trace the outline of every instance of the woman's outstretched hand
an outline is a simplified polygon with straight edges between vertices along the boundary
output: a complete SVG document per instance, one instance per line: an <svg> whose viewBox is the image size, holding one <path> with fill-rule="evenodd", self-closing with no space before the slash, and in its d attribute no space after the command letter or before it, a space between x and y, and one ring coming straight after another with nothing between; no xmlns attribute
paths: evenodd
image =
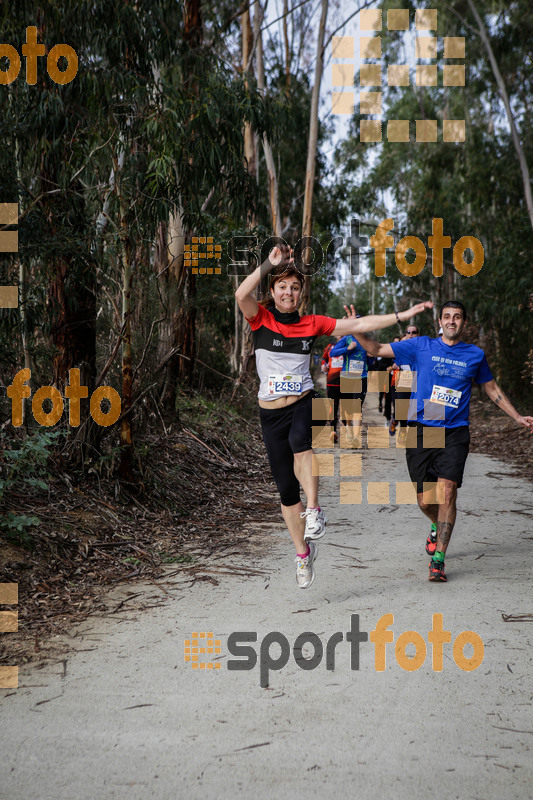
<svg viewBox="0 0 533 800"><path fill-rule="evenodd" d="M423 312L423 311L431 309L434 305L432 301L424 301L413 306L409 309L405 311L399 312L398 316L399 316L402 321L406 321L412 317Z"/></svg>

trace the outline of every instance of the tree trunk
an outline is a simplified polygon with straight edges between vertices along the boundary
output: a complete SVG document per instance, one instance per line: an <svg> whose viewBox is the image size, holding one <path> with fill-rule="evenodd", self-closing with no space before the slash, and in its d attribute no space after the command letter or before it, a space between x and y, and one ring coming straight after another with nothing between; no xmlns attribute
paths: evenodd
<svg viewBox="0 0 533 800"><path fill-rule="evenodd" d="M32 370L32 362L29 347L29 343L30 333L26 306L27 300L27 267L25 258L19 258L19 310L21 329L21 334L25 369L30 369L30 375ZM22 187L22 182L20 170L20 162L18 137L16 137L15 142L16 172L17 170L17 185ZM22 423L25 424L26 414L26 401L22 400ZM20 192L18 192L18 199L19 216L23 211L21 204ZM28 385L32 386L31 376Z"/></svg>
<svg viewBox="0 0 533 800"><path fill-rule="evenodd" d="M122 414L130 410L132 403L132 360L131 337L131 245L124 208L121 203L120 236L123 283L122 294ZM122 479L131 483L133 482L133 471L132 467L133 453L133 427L131 415L129 414L122 419L120 436L121 454L119 473Z"/></svg>
<svg viewBox="0 0 533 800"><path fill-rule="evenodd" d="M201 11L201 0L185 0L183 9L184 31L184 39L189 46L193 48L197 48L201 44L203 32L203 25Z"/></svg>
<svg viewBox="0 0 533 800"><path fill-rule="evenodd" d="M312 218L313 196L316 162L316 155L318 136L318 110L320 90L323 69L324 39L328 8L328 0L322 0L322 10L317 43L317 50L315 70L315 80L312 92L309 129L304 204L302 230L302 238L312 236ZM309 281L306 279L300 305L300 312L305 312L309 299ZM304 250L303 256L306 261L307 255Z"/></svg>
<svg viewBox="0 0 533 800"><path fill-rule="evenodd" d="M250 16L249 5L241 16L242 48L242 69L246 84L248 87L248 77L252 72L252 67L249 63L253 45L253 34ZM245 123L244 130L244 154L248 172L255 176L256 168L256 156L254 136L250 123Z"/></svg>
<svg viewBox="0 0 533 800"><path fill-rule="evenodd" d="M267 174L269 198L269 206L273 233L277 236L282 237L282 230L279 203L278 184L276 169L272 149L265 133L263 139L263 148L267 170ZM263 49L261 27L264 12L258 1L258 9L256 13L254 21L257 32L257 83L259 91L264 95L266 90L263 55Z"/></svg>
<svg viewBox="0 0 533 800"><path fill-rule="evenodd" d="M48 294L52 315L51 340L55 350L53 361L53 383L61 392L67 381L70 368L79 368L82 381L92 390L96 374L96 315L95 266L91 259L77 260L74 251L64 252L53 259L54 276ZM41 187L43 193L51 191L58 186L55 163L43 154L41 170ZM56 216L66 213L65 200L57 196L51 196L44 201L50 233L54 233ZM86 215L83 198L84 188L76 183L69 205L73 219L79 219L82 226ZM88 404L81 404L83 414L88 414ZM73 231L74 236L79 232Z"/></svg>
<svg viewBox="0 0 533 800"><path fill-rule="evenodd" d="M239 314L239 308L236 300L234 300L234 338L233 345L230 356L230 365L232 373L236 374L239 372L240 364L241 342L241 318ZM233 278L235 291L238 287L239 283L239 279L236 274Z"/></svg>
<svg viewBox="0 0 533 800"><path fill-rule="evenodd" d="M170 273L168 243L168 224L163 222L159 224L156 241L156 254L154 264L154 268L157 282L160 301L165 316L159 328L159 332L157 348L157 363L162 363L172 347L170 304ZM167 361L163 373L162 386L158 388L159 396L159 401L162 405L167 402L171 393L171 370Z"/></svg>
<svg viewBox="0 0 533 800"><path fill-rule="evenodd" d="M254 40L250 15L249 3L247 3L245 11L241 16L241 33L242 47L241 51L242 57L241 66L246 85L248 86L248 79L253 71L252 59L253 41ZM236 325L239 329L240 350L239 355L239 380L242 378L253 351L251 331L236 302L235 304ZM244 130L244 156L246 168L249 174L256 176L256 163L257 155L255 147L255 138L250 123L245 123ZM247 222L249 226L255 227L256 219L254 213L249 213ZM237 336L233 352L237 353Z"/></svg>
<svg viewBox="0 0 533 800"><path fill-rule="evenodd" d="M178 353L168 362L162 400L169 401L174 378L182 387L191 385L196 351L196 310L194 306L194 300L196 292L195 278L191 271L184 263L184 246L186 237L182 221L182 209L176 206L170 217L168 227L168 255L170 265L168 279L168 304L170 311L170 332L172 349L177 348ZM203 35L203 24L201 10L201 0L185 0L183 8L184 31L183 38L189 49L183 65L184 83L191 93L197 94L199 90L195 77L196 51L202 43Z"/></svg>
<svg viewBox="0 0 533 800"><path fill-rule="evenodd" d="M285 51L285 79L287 92L289 91L291 79L290 71L291 61L291 57L288 34L288 0L284 0L283 9L283 32Z"/></svg>
<svg viewBox="0 0 533 800"><path fill-rule="evenodd" d="M531 184L527 162L522 147L512 112L505 84L491 46L485 26L478 12L473 0L467 0L468 4L477 23L480 37L487 51L494 76L501 96L503 101L511 131L513 143L520 167L523 183L524 194L531 226L533 227L533 201L531 189Z"/></svg>
<svg viewBox="0 0 533 800"><path fill-rule="evenodd" d="M61 389L68 380L69 369L79 366L81 381L92 391L96 374L96 303L94 281L94 271L92 265L86 266L82 269L72 263L70 259L60 258L55 261L55 276L50 288L49 297L53 307L53 323L51 337L56 350L53 361L53 384Z"/></svg>

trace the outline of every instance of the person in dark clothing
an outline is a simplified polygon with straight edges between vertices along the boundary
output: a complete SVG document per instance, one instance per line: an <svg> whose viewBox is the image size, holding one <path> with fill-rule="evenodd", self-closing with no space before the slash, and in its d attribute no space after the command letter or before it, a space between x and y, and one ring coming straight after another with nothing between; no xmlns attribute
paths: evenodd
<svg viewBox="0 0 533 800"><path fill-rule="evenodd" d="M339 440L337 431L339 416L340 392L340 379L343 363L343 356L331 356L331 350L336 342L331 342L325 349L322 357L321 366L321 371L327 373L326 384L326 391L327 397L333 402L333 419L330 423L332 426L331 441L335 443ZM336 337L337 342L341 337Z"/></svg>

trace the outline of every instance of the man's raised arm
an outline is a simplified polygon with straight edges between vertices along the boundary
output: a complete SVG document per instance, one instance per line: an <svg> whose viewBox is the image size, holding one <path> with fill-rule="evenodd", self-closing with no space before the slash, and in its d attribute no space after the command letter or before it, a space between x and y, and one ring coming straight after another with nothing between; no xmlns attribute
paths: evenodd
<svg viewBox="0 0 533 800"><path fill-rule="evenodd" d="M361 345L371 356L380 357L394 358L394 353L390 344L384 343L380 343L365 334L357 333L357 340Z"/></svg>

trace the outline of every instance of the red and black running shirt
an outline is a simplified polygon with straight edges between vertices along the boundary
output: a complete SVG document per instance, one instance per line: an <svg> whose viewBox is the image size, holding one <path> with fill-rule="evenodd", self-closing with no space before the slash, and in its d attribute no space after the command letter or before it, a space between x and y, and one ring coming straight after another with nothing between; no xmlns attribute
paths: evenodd
<svg viewBox="0 0 533 800"><path fill-rule="evenodd" d="M271 401L283 396L300 395L314 386L309 369L311 349L316 337L323 335L331 335L336 325L336 319L320 315L309 315L300 317L298 321L291 324L282 323L277 321L271 311L260 305L257 314L248 321L252 328L257 370L260 380L260 386L258 396L260 400Z"/></svg>
<svg viewBox="0 0 533 800"><path fill-rule="evenodd" d="M344 356L331 356L330 352L334 344L330 342L325 349L322 358L322 364L326 364L328 368L326 382L328 386L340 386L340 377L344 361Z"/></svg>

